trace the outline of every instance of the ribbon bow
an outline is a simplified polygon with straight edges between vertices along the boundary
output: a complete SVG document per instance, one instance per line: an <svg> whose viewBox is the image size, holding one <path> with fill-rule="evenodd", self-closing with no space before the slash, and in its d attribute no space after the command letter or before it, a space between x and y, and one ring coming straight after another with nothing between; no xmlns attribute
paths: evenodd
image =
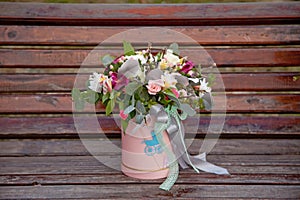
<svg viewBox="0 0 300 200"><path fill-rule="evenodd" d="M178 178L179 170L178 164L184 169L189 167L190 165L198 174L200 170L211 173L220 174L229 174L225 168L219 167L210 163L206 161L206 152L193 156L188 153L184 140L185 134L183 125L181 121L186 119L188 115L193 115L195 113L189 112L191 108L182 106L181 108L174 106L170 106L166 108L159 104L153 105L150 110L150 115L152 119L155 119L155 123L154 130L157 135L158 141L167 155L169 163L169 173L167 178L160 186L161 189L169 191ZM171 143L172 149L168 148L164 142L162 137L162 133L165 129L169 136ZM178 110L182 111L179 114Z"/></svg>

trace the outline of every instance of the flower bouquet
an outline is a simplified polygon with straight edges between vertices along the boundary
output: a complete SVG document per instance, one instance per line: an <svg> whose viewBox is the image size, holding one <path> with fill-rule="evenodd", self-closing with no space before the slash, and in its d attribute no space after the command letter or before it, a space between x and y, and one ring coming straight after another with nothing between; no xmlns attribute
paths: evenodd
<svg viewBox="0 0 300 200"><path fill-rule="evenodd" d="M150 179L168 177L160 187L160 189L169 190L175 182L178 176L179 170L179 165L183 168L190 166L197 172L201 170L218 174L228 174L227 170L206 162L205 154L195 155L189 155L184 140L184 128L182 122L188 116L194 116L199 109L211 109L212 104L211 85L213 81L213 76L205 76L201 74L201 66L189 61L187 57L180 56L178 46L175 42L167 48L158 50L152 49L150 45L147 49L135 50L129 42L123 41L124 55L115 58L108 54L101 59L105 69L103 73L94 73L89 77L87 90L83 91L74 88L72 92L73 100L77 109L82 109L85 102L92 103L96 103L101 102L105 107L107 116L112 113L115 105L118 105L122 128L122 170L126 175L143 179Z"/></svg>

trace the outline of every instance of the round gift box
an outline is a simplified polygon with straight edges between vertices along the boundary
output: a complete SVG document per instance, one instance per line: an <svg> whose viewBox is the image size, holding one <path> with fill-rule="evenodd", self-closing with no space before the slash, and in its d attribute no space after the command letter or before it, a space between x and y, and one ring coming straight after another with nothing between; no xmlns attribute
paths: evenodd
<svg viewBox="0 0 300 200"><path fill-rule="evenodd" d="M124 174L131 177L141 179L157 179L167 177L169 169L168 168L168 163L167 156L160 144L158 143L156 135L153 130L153 126L151 124L145 125L140 125L130 120L127 128L125 133L122 131L122 162L121 169ZM171 145L169 139L167 132L164 131L162 135L167 148Z"/></svg>

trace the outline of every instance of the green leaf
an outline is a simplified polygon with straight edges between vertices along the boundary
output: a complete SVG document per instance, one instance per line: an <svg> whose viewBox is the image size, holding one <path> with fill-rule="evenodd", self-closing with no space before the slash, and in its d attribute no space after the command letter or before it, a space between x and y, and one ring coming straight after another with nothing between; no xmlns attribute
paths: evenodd
<svg viewBox="0 0 300 200"><path fill-rule="evenodd" d="M111 94L107 93L106 94L102 96L102 103L103 103L107 100L108 100L110 95Z"/></svg>
<svg viewBox="0 0 300 200"><path fill-rule="evenodd" d="M144 118L144 115L136 115L136 123L141 124Z"/></svg>
<svg viewBox="0 0 300 200"><path fill-rule="evenodd" d="M83 110L85 105L85 101L83 99L79 98L74 101L75 105L75 109L78 111L79 111Z"/></svg>
<svg viewBox="0 0 300 200"><path fill-rule="evenodd" d="M128 56L133 55L135 55L135 51L132 45L128 42L124 40L123 43L124 55Z"/></svg>
<svg viewBox="0 0 300 200"><path fill-rule="evenodd" d="M180 103L178 99L171 91L167 90L164 92L168 97L169 99L173 101L176 105L176 106L180 107Z"/></svg>
<svg viewBox="0 0 300 200"><path fill-rule="evenodd" d="M208 80L208 86L211 87L212 87L213 83L214 83L216 78L215 74L208 74L207 80L208 78L207 82Z"/></svg>
<svg viewBox="0 0 300 200"><path fill-rule="evenodd" d="M125 87L125 93L129 95L133 95L136 90L143 85L140 84L142 83L135 82L131 82L126 86Z"/></svg>
<svg viewBox="0 0 300 200"><path fill-rule="evenodd" d="M135 107L132 105L128 106L124 111L124 114L128 114L135 110Z"/></svg>
<svg viewBox="0 0 300 200"><path fill-rule="evenodd" d="M173 43L168 47L170 48L167 48L172 50L174 54L180 55L179 47L177 43Z"/></svg>
<svg viewBox="0 0 300 200"><path fill-rule="evenodd" d="M81 98L85 100L87 102L91 104L92 104L96 103L99 99L99 94L97 92L90 90L88 90L81 93Z"/></svg>
<svg viewBox="0 0 300 200"><path fill-rule="evenodd" d="M206 110L211 110L212 108L213 102L212 97L210 93L206 93L202 98L204 106Z"/></svg>
<svg viewBox="0 0 300 200"><path fill-rule="evenodd" d="M73 88L71 93L72 95L72 97L74 101L79 98L80 98L80 93L81 93L79 89L77 88Z"/></svg>
<svg viewBox="0 0 300 200"><path fill-rule="evenodd" d="M113 100L109 100L107 105L106 106L106 115L107 115L111 114L113 110L115 105L115 101Z"/></svg>
<svg viewBox="0 0 300 200"><path fill-rule="evenodd" d="M104 66L108 66L109 65L113 62L115 58L110 55L106 54L108 55L103 56L101 59L101 61Z"/></svg>
<svg viewBox="0 0 300 200"><path fill-rule="evenodd" d="M188 104L181 104L180 107L180 109L184 111L190 116L194 116L196 113L196 111Z"/></svg>
<svg viewBox="0 0 300 200"><path fill-rule="evenodd" d="M137 101L136 106L136 110L141 114L146 114L146 110L144 106L141 101Z"/></svg>
<svg viewBox="0 0 300 200"><path fill-rule="evenodd" d="M121 120L121 125L125 135L126 131L126 130L128 126L128 120Z"/></svg>

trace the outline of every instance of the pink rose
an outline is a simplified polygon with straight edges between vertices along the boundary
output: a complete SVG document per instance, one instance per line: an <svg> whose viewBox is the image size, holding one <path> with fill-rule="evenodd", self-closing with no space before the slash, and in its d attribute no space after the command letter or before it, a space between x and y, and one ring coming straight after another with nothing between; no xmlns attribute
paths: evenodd
<svg viewBox="0 0 300 200"><path fill-rule="evenodd" d="M122 118L120 119L126 120L128 116L128 114L126 114L125 115L124 110L120 110L120 114L118 115Z"/></svg>
<svg viewBox="0 0 300 200"><path fill-rule="evenodd" d="M148 85L146 86L148 90L148 93L152 95L156 95L159 91L161 91L163 85L163 81L160 79L158 80L149 80Z"/></svg>

